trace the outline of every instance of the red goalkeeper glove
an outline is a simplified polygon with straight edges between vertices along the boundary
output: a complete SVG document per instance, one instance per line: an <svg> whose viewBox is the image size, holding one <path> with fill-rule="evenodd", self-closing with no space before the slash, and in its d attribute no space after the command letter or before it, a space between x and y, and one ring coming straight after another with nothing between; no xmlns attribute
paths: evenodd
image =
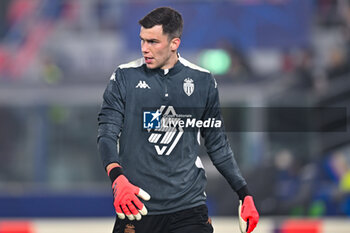
<svg viewBox="0 0 350 233"><path fill-rule="evenodd" d="M147 215L148 212L144 204L140 201L138 197L139 197L146 201L150 200L150 195L146 192L140 188L130 183L126 177L122 173L121 167L113 167L109 172L109 176L113 182L112 186L114 198L114 205L118 218L125 219L125 214L129 220L140 220L142 215Z"/></svg>
<svg viewBox="0 0 350 233"><path fill-rule="evenodd" d="M254 204L253 197L249 195L244 197L243 204L241 199L240 201L239 208L238 207L239 217L239 221L240 229L242 233L250 233L253 231L257 224L259 220L259 215Z"/></svg>

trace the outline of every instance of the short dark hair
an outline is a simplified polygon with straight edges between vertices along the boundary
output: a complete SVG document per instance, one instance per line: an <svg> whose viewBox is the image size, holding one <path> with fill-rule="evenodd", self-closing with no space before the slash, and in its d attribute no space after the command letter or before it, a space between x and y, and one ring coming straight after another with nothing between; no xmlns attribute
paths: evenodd
<svg viewBox="0 0 350 233"><path fill-rule="evenodd" d="M168 34L170 39L177 38L181 38L182 34L183 26L183 20L181 14L177 11L169 7L160 7L153 10L140 20L139 19L139 24L143 27L149 29L147 28L151 28L156 25L162 25L163 31L164 34Z"/></svg>

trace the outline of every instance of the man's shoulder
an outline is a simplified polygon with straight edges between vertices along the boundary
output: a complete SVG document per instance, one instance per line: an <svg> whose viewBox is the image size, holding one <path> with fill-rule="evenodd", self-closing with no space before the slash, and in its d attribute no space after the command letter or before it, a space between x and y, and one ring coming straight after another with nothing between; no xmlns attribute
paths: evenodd
<svg viewBox="0 0 350 233"><path fill-rule="evenodd" d="M144 64L145 64L144 58L140 58L138 59L137 59L127 63L119 65L118 68L121 69L136 68L140 67Z"/></svg>
<svg viewBox="0 0 350 233"><path fill-rule="evenodd" d="M134 72L132 70L142 67L145 63L144 58L140 58L138 59L137 59L127 63L119 65L115 71L113 73L110 79L111 80L116 81L116 79L122 79L122 77L121 73L129 72L130 69L130 72Z"/></svg>
<svg viewBox="0 0 350 233"><path fill-rule="evenodd" d="M212 83L212 81L215 85L215 87L217 86L215 78L213 76L210 71L195 64L181 57L180 56L179 60L186 68L190 70L190 75L193 75L194 81L195 79L198 81L200 80L205 82Z"/></svg>
<svg viewBox="0 0 350 233"><path fill-rule="evenodd" d="M195 64L189 61L182 57L180 57L179 60L184 66L196 72L202 72L200 73L210 74L210 71Z"/></svg>

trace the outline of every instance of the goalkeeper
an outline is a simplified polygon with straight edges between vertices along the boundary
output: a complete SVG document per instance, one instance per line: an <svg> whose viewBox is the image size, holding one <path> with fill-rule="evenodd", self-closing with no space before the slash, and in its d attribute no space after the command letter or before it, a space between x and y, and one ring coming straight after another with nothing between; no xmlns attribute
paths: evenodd
<svg viewBox="0 0 350 233"><path fill-rule="evenodd" d="M142 58L119 66L112 75L103 96L103 102L98 117L98 148L106 171L112 183L115 210L117 215L113 233L129 232L144 233L204 233L213 231L206 204L206 177L204 169L198 156L201 136L203 137L209 157L219 172L223 175L240 199L239 214L241 232L252 232L258 222L259 216L250 193L237 165L223 128L216 82L210 72L191 63L180 56L177 51L180 45L183 26L182 16L172 8L162 7L152 11L139 21ZM196 123L197 129L189 129L178 123L184 116L203 121L215 119L215 130ZM169 115L174 124L163 125Z"/></svg>

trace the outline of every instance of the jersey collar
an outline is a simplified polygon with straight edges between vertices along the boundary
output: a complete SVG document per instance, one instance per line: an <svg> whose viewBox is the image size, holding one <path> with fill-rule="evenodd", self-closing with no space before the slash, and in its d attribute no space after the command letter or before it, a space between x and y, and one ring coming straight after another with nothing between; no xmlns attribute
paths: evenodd
<svg viewBox="0 0 350 233"><path fill-rule="evenodd" d="M184 66L180 61L181 60L179 58L178 60L172 68L168 69L160 69L160 68L152 70L148 69L148 70L152 72L152 71L156 72L163 77L168 76L166 75L171 76L172 76L181 71ZM178 52L178 57L180 58L180 54Z"/></svg>

